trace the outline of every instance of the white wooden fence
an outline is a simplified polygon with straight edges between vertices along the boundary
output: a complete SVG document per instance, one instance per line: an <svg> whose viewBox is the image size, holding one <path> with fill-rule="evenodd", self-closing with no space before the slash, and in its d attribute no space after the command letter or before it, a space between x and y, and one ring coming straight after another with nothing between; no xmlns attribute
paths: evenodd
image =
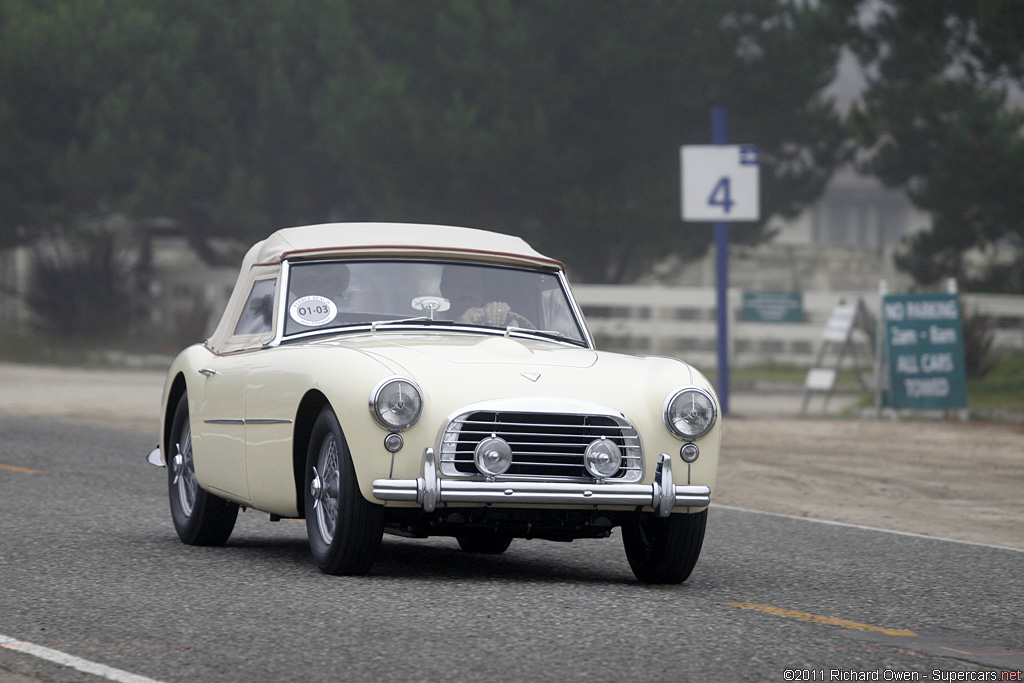
<svg viewBox="0 0 1024 683"><path fill-rule="evenodd" d="M713 288L662 287L617 285L575 285L573 291L600 348L642 354L677 356L707 370L717 365L716 295ZM826 320L833 307L841 301L852 303L862 300L870 314L878 315L878 292L803 292L804 322L751 322L738 319L744 293L737 289L729 289L729 335L730 365L745 366L772 363L810 367L821 344ZM994 348L1006 350L1024 350L1024 296L988 294L961 294L964 315L981 314L992 317L994 329ZM858 331L854 338L857 352L868 358L873 355L867 336Z"/></svg>

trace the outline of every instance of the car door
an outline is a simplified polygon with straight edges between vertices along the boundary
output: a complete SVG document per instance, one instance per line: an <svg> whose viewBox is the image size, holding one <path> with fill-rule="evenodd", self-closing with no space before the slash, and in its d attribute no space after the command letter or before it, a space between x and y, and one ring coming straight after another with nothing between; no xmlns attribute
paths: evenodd
<svg viewBox="0 0 1024 683"><path fill-rule="evenodd" d="M213 357L204 367L200 368L202 386L198 417L201 423L192 429L199 435L195 456L196 475L203 486L237 499L249 500L245 455L245 398L247 377L255 352L243 352L234 354Z"/></svg>
<svg viewBox="0 0 1024 683"><path fill-rule="evenodd" d="M274 312L277 299L278 267L255 267L252 275L253 279L244 303L234 311L232 334L222 343L219 352L210 357L206 365L197 370L203 376L199 412L200 423L192 429L198 434L195 458L196 475L202 485L240 501L250 501L246 462L246 411L248 375L254 359L274 336Z"/></svg>

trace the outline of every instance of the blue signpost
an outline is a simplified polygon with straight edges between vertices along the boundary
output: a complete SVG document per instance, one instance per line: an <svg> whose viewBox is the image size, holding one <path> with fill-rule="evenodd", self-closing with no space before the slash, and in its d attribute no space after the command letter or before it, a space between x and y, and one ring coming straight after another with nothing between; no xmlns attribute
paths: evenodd
<svg viewBox="0 0 1024 683"><path fill-rule="evenodd" d="M714 232L716 251L716 263L717 343L717 390L723 415L729 413L729 389L728 334L728 259L729 223L719 219L715 224ZM727 109L723 107L714 107L712 116L713 140L714 145L727 145Z"/></svg>
<svg viewBox="0 0 1024 683"><path fill-rule="evenodd" d="M727 414L729 405L728 314L728 259L729 221L759 221L759 161L756 147L749 145L727 146L727 111L725 107L715 107L712 113L712 136L714 145L684 145L681 149L681 181L682 216L684 221L714 222L714 235L716 250L717 344L717 390L722 412Z"/></svg>

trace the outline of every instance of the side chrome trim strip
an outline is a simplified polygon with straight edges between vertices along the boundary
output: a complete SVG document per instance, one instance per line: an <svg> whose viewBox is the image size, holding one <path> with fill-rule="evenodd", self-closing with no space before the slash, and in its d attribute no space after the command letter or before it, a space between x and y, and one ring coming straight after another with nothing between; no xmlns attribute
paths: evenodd
<svg viewBox="0 0 1024 683"><path fill-rule="evenodd" d="M373 495L379 500L418 502L426 512L432 512L438 503L471 503L490 504L497 503L575 505L585 506L610 505L651 506L659 517L667 517L673 509L687 507L707 507L710 503L710 487L701 485L675 485L672 480L671 456L661 453L654 483L650 485L640 484L498 481L471 481L438 478L433 449L429 448L425 451L422 477L415 479L378 479L373 482Z"/></svg>
<svg viewBox="0 0 1024 683"><path fill-rule="evenodd" d="M248 424L255 425L278 424L290 424L294 421L290 419L262 418L251 418L249 419L208 419L204 420L204 424L237 425L244 425Z"/></svg>

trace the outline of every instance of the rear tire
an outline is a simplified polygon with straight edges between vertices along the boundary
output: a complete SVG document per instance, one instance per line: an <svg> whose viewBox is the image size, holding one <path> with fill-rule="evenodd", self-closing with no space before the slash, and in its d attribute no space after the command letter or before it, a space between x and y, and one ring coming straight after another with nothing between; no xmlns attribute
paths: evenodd
<svg viewBox="0 0 1024 683"><path fill-rule="evenodd" d="M171 454L167 465L169 498L172 520L180 539L188 545L212 546L223 545L228 540L236 521L239 506L204 490L199 486L195 474L187 394L182 394L174 414L167 449Z"/></svg>
<svg viewBox="0 0 1024 683"><path fill-rule="evenodd" d="M707 509L699 513L689 514L672 514L665 518L657 517L652 513L638 512L622 527L623 545L631 568L636 578L642 583L657 584L676 584L685 581L693 570L701 551L706 525Z"/></svg>
<svg viewBox="0 0 1024 683"><path fill-rule="evenodd" d="M506 551L512 542L512 538L507 536L468 536L466 537L457 537L457 541L461 549L465 552L483 554L500 554Z"/></svg>
<svg viewBox="0 0 1024 683"><path fill-rule="evenodd" d="M332 409L328 405L320 413L311 432L305 467L305 516L310 548L317 565L324 573L334 575L359 575L367 573L375 561L382 540L384 512L383 506L367 501L360 491L350 454L339 423Z"/></svg>

